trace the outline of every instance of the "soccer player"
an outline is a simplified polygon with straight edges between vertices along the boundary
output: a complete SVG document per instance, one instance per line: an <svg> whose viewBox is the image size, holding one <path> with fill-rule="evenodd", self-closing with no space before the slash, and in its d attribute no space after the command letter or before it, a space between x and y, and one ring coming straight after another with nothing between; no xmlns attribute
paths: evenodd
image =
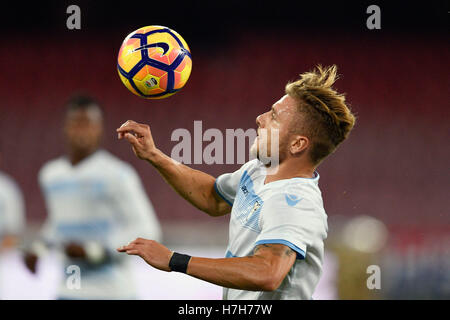
<svg viewBox="0 0 450 320"><path fill-rule="evenodd" d="M25 227L25 206L22 191L12 177L0 171L0 260L12 258L14 254L14 250L21 241ZM0 290L0 300L3 294ZM0 289L2 287L0 283Z"/></svg>
<svg viewBox="0 0 450 320"><path fill-rule="evenodd" d="M0 171L0 253L5 250L15 247L18 243L24 229L25 223L25 206L22 193L19 187L13 179L8 175Z"/></svg>
<svg viewBox="0 0 450 320"><path fill-rule="evenodd" d="M146 195L136 171L128 164L120 160L105 150L99 148L103 129L103 120L102 111L98 103L88 96L77 96L68 101L64 125L64 131L67 144L67 155L50 161L43 166L39 173L39 182L44 194L48 211L48 217L43 227L41 234L45 243L62 251L64 255L64 272L75 270L66 268L71 265L80 267L80 288L66 285L67 275L63 279L58 294L58 299L137 299L136 291L130 283L130 265L114 250L118 245L140 236L160 239L161 233L160 226L151 203ZM35 260L28 258L29 269L35 269ZM38 249L43 246L33 246Z"/></svg>
<svg viewBox="0 0 450 320"><path fill-rule="evenodd" d="M156 241L139 238L119 248L118 251L140 256L150 265L161 270L183 272L195 277L224 287L223 299L311 299L322 270L324 247L324 240L328 234L327 217L318 185L319 175L316 170L319 164L336 149L339 144L346 139L355 123L355 118L346 104L344 95L338 93L332 87L337 77L335 66L325 68L319 67L301 75L299 80L286 84L285 95L266 112L257 117L258 136L251 148L258 158L248 162L235 172L224 174L215 179L211 176L176 162L156 148L149 126L128 120L117 130L119 139L126 139L131 145L136 156L147 161L155 167L169 184L183 197L196 207L212 216L222 216L231 212L228 249L225 258L218 259L195 257L173 252ZM271 144L278 142L279 159L277 167L271 167L270 163L260 161L261 147L271 151ZM279 141L272 141L269 132L278 130ZM266 135L259 134L261 130L268 130Z"/></svg>

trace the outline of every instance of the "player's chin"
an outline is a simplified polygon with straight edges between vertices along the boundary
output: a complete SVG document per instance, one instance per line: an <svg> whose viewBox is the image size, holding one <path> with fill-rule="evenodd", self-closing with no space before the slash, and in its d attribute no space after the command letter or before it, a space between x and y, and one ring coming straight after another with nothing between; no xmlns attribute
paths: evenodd
<svg viewBox="0 0 450 320"><path fill-rule="evenodd" d="M69 142L70 147L75 150L78 150L82 152L84 151L88 151L94 148L95 146L93 139L77 138L78 139L73 139L70 141Z"/></svg>
<svg viewBox="0 0 450 320"><path fill-rule="evenodd" d="M250 158L253 159L259 158L258 143L258 137L256 137L253 143L250 148L249 153Z"/></svg>

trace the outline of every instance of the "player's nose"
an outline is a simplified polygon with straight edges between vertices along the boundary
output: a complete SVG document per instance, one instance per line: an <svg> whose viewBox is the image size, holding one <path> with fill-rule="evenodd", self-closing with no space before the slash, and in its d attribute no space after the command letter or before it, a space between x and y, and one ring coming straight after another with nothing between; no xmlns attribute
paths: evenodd
<svg viewBox="0 0 450 320"><path fill-rule="evenodd" d="M260 115L256 118L256 123L259 128L264 128L266 120L266 115L269 113L265 113Z"/></svg>
<svg viewBox="0 0 450 320"><path fill-rule="evenodd" d="M256 118L256 123L258 127L258 128L262 127L263 124L262 123L263 117L262 116L264 115L260 114L262 115L258 115Z"/></svg>

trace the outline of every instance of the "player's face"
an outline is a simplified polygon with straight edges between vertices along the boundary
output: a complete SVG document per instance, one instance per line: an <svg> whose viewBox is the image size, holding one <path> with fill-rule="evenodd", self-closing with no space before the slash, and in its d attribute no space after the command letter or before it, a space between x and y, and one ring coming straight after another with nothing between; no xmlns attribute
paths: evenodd
<svg viewBox="0 0 450 320"><path fill-rule="evenodd" d="M296 102L292 97L285 95L271 107L269 111L258 116L256 120L258 127L258 135L251 148L251 153L264 162L264 158L276 156L271 153L278 150L279 164L287 156L288 148L289 129L296 112Z"/></svg>
<svg viewBox="0 0 450 320"><path fill-rule="evenodd" d="M67 144L72 152L88 152L93 151L98 148L98 147L102 133L102 121L100 112L96 109L87 109L83 110L69 111L66 116L64 130Z"/></svg>

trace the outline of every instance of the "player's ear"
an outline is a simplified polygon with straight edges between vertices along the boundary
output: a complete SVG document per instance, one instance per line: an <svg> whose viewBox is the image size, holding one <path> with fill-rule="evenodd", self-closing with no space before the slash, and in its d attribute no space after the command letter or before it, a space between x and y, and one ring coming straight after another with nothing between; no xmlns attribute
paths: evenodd
<svg viewBox="0 0 450 320"><path fill-rule="evenodd" d="M289 148L290 153L295 156L299 155L308 148L310 142L308 138L304 136L300 135L294 135L292 140L291 141Z"/></svg>

